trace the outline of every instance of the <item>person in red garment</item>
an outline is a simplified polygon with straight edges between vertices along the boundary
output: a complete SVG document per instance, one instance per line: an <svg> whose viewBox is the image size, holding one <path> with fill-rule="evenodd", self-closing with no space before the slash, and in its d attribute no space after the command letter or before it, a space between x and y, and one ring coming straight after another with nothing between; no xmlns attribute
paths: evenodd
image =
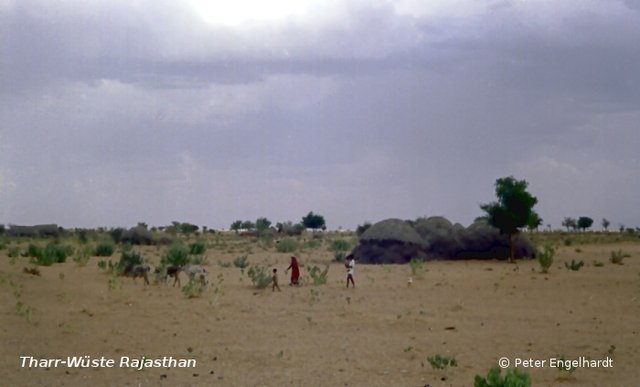
<svg viewBox="0 0 640 387"><path fill-rule="evenodd" d="M297 285L299 284L299 279L300 273L298 264L297 259L294 255L291 258L291 263L289 267L287 268L285 272L288 272L291 268L291 279L290 286Z"/></svg>

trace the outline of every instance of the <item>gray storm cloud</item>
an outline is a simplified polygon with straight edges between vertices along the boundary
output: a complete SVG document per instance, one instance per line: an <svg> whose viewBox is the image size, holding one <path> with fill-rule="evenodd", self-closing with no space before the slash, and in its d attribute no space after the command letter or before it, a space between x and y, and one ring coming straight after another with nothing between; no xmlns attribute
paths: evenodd
<svg viewBox="0 0 640 387"><path fill-rule="evenodd" d="M427 3L423 2L329 2L326 7L310 6L313 12L275 21L227 26L207 23L188 2L158 1L108 1L88 2L4 1L0 7L0 223L30 224L57 223L66 226L130 226L139 221L162 225L177 219L215 227L227 227L233 220L266 216L275 221L297 220L311 209L324 215L331 229L394 217L408 219L436 213L466 225L480 213L478 203L491 201L495 178L511 175L529 181L545 223L559 228L562 217L585 215L631 226L640 224L639 215L628 209L640 207L639 122L640 114L640 15L636 1L550 3L509 1Z"/></svg>

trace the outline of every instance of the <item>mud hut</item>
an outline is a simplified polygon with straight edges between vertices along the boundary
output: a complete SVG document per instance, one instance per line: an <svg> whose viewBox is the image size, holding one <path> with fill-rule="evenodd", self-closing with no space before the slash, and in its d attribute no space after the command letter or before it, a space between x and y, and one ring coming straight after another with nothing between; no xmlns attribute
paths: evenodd
<svg viewBox="0 0 640 387"><path fill-rule="evenodd" d="M415 221L415 229L426 243L425 252L430 259L450 259L455 257L463 248L460 240L461 234L461 230L465 228L458 224L454 225L447 219L441 216L434 216L427 218L420 218Z"/></svg>
<svg viewBox="0 0 640 387"><path fill-rule="evenodd" d="M352 252L358 261L366 263L408 263L413 257L426 258L425 251L426 243L417 231L407 222L399 219L388 219L379 222L373 225L359 237L359 243Z"/></svg>

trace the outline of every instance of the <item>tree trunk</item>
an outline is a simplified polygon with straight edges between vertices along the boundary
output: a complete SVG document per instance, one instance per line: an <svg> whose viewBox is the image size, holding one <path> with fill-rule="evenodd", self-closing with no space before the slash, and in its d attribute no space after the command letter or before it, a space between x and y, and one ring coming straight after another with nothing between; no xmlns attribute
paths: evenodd
<svg viewBox="0 0 640 387"><path fill-rule="evenodd" d="M513 238L513 234L509 233L511 234L508 234L509 248L509 263L514 263L514 255Z"/></svg>

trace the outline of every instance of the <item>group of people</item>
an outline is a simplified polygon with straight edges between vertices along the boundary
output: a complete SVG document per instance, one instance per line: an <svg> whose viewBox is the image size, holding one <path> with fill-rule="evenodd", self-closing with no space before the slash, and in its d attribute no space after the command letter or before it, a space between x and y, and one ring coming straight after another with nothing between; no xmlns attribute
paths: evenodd
<svg viewBox="0 0 640 387"><path fill-rule="evenodd" d="M349 288L350 283L354 289L355 287L354 277L355 263L355 259L352 253L345 258L345 267L347 270L347 278L346 287ZM289 286L295 286L299 285L299 281L300 273L299 265L296 257L292 255L291 260L289 267L285 271L286 274L290 269L291 271L290 283ZM278 290L279 291L281 290L278 283L277 269L274 267L272 278L272 291Z"/></svg>

